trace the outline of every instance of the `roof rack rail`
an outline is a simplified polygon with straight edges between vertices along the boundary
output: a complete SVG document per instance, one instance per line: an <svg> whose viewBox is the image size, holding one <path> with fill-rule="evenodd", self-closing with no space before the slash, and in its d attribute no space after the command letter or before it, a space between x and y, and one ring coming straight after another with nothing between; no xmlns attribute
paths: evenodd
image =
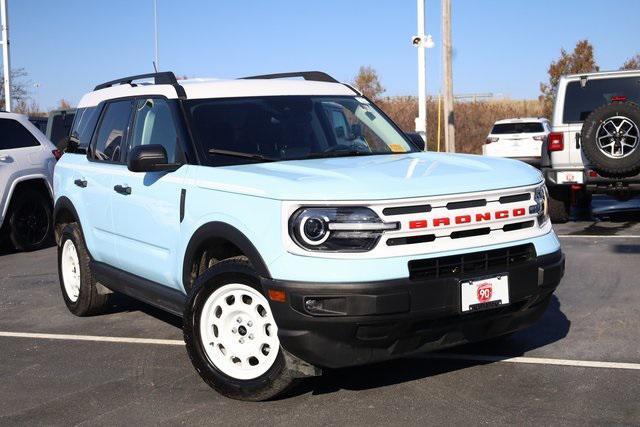
<svg viewBox="0 0 640 427"><path fill-rule="evenodd" d="M156 85L163 84L171 85L175 88L179 98L186 98L186 94L183 87L178 82L173 72L168 71L166 72L161 72L144 74L125 77L100 84L95 86L94 90L99 90L122 84L128 84L132 85L135 80L149 79L153 78Z"/></svg>
<svg viewBox="0 0 640 427"><path fill-rule="evenodd" d="M328 82L333 83L339 83L339 81L334 78L326 73L318 71L303 71L301 72L294 72L271 74L243 77L240 79L275 79L297 77L301 77L305 80L312 81Z"/></svg>

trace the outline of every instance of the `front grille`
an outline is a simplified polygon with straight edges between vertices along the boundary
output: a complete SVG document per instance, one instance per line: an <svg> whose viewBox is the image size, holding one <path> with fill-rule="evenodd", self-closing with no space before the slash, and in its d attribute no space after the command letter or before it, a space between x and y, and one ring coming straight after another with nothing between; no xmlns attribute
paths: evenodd
<svg viewBox="0 0 640 427"><path fill-rule="evenodd" d="M486 251L444 257L409 261L408 265L411 279L416 280L465 276L472 275L481 275L486 273L507 271L509 268L527 263L536 257L534 244L526 244Z"/></svg>

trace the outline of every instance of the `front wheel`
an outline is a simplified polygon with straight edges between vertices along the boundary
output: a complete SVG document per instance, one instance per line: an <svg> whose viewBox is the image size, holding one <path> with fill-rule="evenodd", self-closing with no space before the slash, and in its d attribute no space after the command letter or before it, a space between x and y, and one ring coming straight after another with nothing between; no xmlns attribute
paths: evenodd
<svg viewBox="0 0 640 427"><path fill-rule="evenodd" d="M230 398L254 401L269 399L281 393L294 383L295 375L287 367L286 359L279 343L277 326L268 302L261 292L259 279L246 257L235 257L215 264L196 280L185 311L183 331L189 357L200 376L213 389Z"/></svg>
<svg viewBox="0 0 640 427"><path fill-rule="evenodd" d="M8 236L14 248L19 251L31 251L39 249L45 246L49 241L51 234L52 212L50 199L44 196L41 192L31 189L27 189L15 195L11 203L8 218Z"/></svg>

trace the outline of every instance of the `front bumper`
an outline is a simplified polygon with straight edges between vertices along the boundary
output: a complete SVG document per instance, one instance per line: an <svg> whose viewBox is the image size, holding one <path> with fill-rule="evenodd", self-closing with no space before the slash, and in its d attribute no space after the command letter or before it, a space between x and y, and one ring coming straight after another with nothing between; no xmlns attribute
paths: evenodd
<svg viewBox="0 0 640 427"><path fill-rule="evenodd" d="M278 333L281 343L286 350L304 361L320 367L334 368L372 363L418 352L429 351L506 334L529 326L541 317L564 273L564 254L559 250L551 254L535 257L518 265L496 271L487 270L482 276L508 272L510 287L510 304L485 311L461 314L460 280L475 278L479 276L461 274L451 277L422 280L411 278L364 283L316 283L261 279L264 290L274 289L286 291L286 303L271 302L271 307L279 329ZM329 304L335 303L336 312L323 315L311 315L305 305L306 299L329 297Z"/></svg>

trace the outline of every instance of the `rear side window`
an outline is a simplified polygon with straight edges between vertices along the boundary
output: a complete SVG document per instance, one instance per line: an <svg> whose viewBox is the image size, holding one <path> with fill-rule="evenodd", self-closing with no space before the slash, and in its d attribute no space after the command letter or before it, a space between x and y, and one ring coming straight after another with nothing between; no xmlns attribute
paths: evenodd
<svg viewBox="0 0 640 427"><path fill-rule="evenodd" d="M89 146L99 117L99 107L89 107L87 108L81 108L76 111L75 117L70 135L71 140L75 142L81 151L85 152Z"/></svg>
<svg viewBox="0 0 640 427"><path fill-rule="evenodd" d="M125 100L107 104L98 129L93 148L91 157L96 160L111 162L117 162L121 161L122 145L125 139L130 117L132 104L132 100Z"/></svg>
<svg viewBox="0 0 640 427"><path fill-rule="evenodd" d="M40 144L35 137L21 124L17 121L12 119L0 119L0 150L4 150L37 146Z"/></svg>
<svg viewBox="0 0 640 427"><path fill-rule="evenodd" d="M495 124L491 132L493 134L503 134L526 133L539 133L544 132L544 127L542 123L536 122L524 122L520 123L511 123Z"/></svg>
<svg viewBox="0 0 640 427"><path fill-rule="evenodd" d="M614 97L620 97L636 103L640 103L640 77L631 77L587 80L583 88L580 81L574 81L567 84L565 98L565 102L563 112L563 123L578 123L583 122L590 113L599 107L610 103Z"/></svg>
<svg viewBox="0 0 640 427"><path fill-rule="evenodd" d="M70 132L74 118L75 112L73 111L61 111L52 114L49 119L49 122L47 128L47 137L55 144L59 146L61 142L70 135Z"/></svg>

